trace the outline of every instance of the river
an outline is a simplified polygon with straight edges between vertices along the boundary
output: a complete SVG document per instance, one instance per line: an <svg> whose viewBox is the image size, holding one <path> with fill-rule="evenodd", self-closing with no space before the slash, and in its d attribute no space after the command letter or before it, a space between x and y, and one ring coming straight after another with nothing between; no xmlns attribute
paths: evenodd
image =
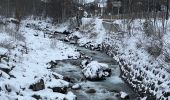
<svg viewBox="0 0 170 100"><path fill-rule="evenodd" d="M128 94L130 98L130 100L136 100L137 94L121 79L120 74L121 76L121 71L119 66L115 60L104 52L99 51L95 51L82 47L79 46L75 44L71 44L68 42L66 43L72 45L77 48L77 50L83 54L87 57L92 59L92 60L108 64L111 69L112 69L112 73L111 77L106 78L106 80L100 81L93 81L83 80L84 78L83 74L81 72L82 70L80 66L81 66L81 63L84 58L75 60L66 60L60 61L57 67L52 70L64 76L66 76L70 77L74 79L74 83L72 84L79 84L81 87L81 89L77 90L70 90L76 95L78 100L120 100L118 94L122 91ZM92 93L90 92L89 94L89 90L94 90L96 91Z"/></svg>

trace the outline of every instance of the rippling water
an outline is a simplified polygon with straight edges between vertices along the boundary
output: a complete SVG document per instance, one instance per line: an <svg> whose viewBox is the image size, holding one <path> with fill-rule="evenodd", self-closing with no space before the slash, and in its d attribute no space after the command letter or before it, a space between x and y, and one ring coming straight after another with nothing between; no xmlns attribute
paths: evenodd
<svg viewBox="0 0 170 100"><path fill-rule="evenodd" d="M75 45L79 51L83 53L87 56L91 57L92 59L97 61L100 62L108 64L112 70L112 75L105 80L101 81L94 82L85 80L83 81L80 80L84 78L84 77L81 72L82 68L81 70L80 66L82 59L74 60L69 60L61 61L56 68L55 68L52 70L58 73L59 73L64 76L68 76L75 79L76 83L80 84L82 88L79 90L73 90L74 94L76 94L78 98L78 100L119 100L119 98L115 96L121 91L125 92L129 94L131 100L135 100L136 95L137 96L132 90L120 77L121 72L119 67L114 59L106 54L99 51L94 51L87 49L83 47L79 47ZM94 93L87 93L86 91L90 90L88 89L94 89L97 91Z"/></svg>

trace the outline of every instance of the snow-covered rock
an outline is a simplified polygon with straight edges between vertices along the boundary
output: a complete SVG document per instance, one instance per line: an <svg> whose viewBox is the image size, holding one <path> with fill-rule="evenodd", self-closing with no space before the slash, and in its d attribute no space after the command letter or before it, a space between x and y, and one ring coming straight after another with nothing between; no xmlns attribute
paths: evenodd
<svg viewBox="0 0 170 100"><path fill-rule="evenodd" d="M55 80L57 79L51 79L51 81L50 82L46 82L48 83L46 84L48 88L53 90L53 92L56 92L66 94L67 92L68 86L69 88L69 83L63 80L59 79Z"/></svg>
<svg viewBox="0 0 170 100"><path fill-rule="evenodd" d="M7 22L11 22L15 24L19 24L19 20L14 18L9 18L8 17Z"/></svg>
<svg viewBox="0 0 170 100"><path fill-rule="evenodd" d="M7 79L11 77L6 73L5 72L0 70L0 78L2 78Z"/></svg>
<svg viewBox="0 0 170 100"><path fill-rule="evenodd" d="M80 84L76 84L72 86L72 89L77 90L81 88Z"/></svg>
<svg viewBox="0 0 170 100"><path fill-rule="evenodd" d="M4 54L8 52L9 51L5 48L2 48L1 46L0 50L0 54Z"/></svg>
<svg viewBox="0 0 170 100"><path fill-rule="evenodd" d="M81 63L82 66L80 67L85 68L89 63L89 61L87 60L83 60Z"/></svg>
<svg viewBox="0 0 170 100"><path fill-rule="evenodd" d="M120 97L121 99L125 99L125 100L129 99L129 95L128 94L124 92L120 92Z"/></svg>
<svg viewBox="0 0 170 100"><path fill-rule="evenodd" d="M111 70L108 66L107 64L96 62L98 61L93 61L88 64L87 65L82 71L86 79L93 80L98 80L105 79L105 78L110 76L111 74Z"/></svg>
<svg viewBox="0 0 170 100"><path fill-rule="evenodd" d="M44 80L42 79L39 80L35 83L31 85L30 85L29 89L33 89L31 90L36 91L43 90L45 87Z"/></svg>
<svg viewBox="0 0 170 100"><path fill-rule="evenodd" d="M63 81L65 80L57 79L51 79L51 81L46 83L47 87L52 87L50 88L55 87L68 87L69 86L69 82Z"/></svg>
<svg viewBox="0 0 170 100"><path fill-rule="evenodd" d="M1 68L6 69L10 69L10 67L4 64L0 63L0 70Z"/></svg>

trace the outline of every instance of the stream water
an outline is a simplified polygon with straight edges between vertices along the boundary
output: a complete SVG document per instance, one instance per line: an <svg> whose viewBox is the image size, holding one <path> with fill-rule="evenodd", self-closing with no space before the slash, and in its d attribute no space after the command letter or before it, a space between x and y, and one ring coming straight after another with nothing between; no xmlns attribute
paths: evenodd
<svg viewBox="0 0 170 100"><path fill-rule="evenodd" d="M75 44L71 44L69 45L74 45L77 49L80 52L91 58L96 61L108 64L112 70L112 74L111 77L106 78L106 80L100 81L94 81L96 82L85 80L81 80L85 78L81 72L82 70L80 66L82 61L82 59L72 60L66 60L60 61L59 66L58 66L52 70L64 76L68 76L69 77L74 78L75 82L74 84L79 84L81 87L81 89L77 90L72 90L77 97L78 100L120 100L119 96L118 95L121 91L125 92L129 95L130 99L131 100L136 100L134 99L138 96L137 95L120 77L121 72L119 67L115 60L111 57L107 55L107 54L103 52L90 50L83 47L79 47L79 46ZM88 92L91 90L96 90L92 92Z"/></svg>

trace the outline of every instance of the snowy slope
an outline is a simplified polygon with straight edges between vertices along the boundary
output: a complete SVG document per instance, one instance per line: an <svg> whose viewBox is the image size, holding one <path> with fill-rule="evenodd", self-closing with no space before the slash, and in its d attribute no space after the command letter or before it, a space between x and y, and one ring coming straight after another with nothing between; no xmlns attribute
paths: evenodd
<svg viewBox="0 0 170 100"><path fill-rule="evenodd" d="M54 99L58 98L57 100L65 99L72 100L76 97L73 93L69 91L65 94L54 92L50 89L47 87L68 87L69 83L63 80L62 81L62 76L47 69L47 63L51 61L52 60L57 60L68 59L68 56L72 56L73 60L79 57L79 52L76 52L76 49L73 47L63 43L63 42L57 40L53 40L48 38L43 38L43 33L40 29L39 31L33 29L27 28L25 26L28 22L32 23L33 22L38 25L42 27L46 27L47 23L45 23L45 21L27 20L26 20L22 22L21 27L19 31L25 38L24 43L23 41L15 40L13 44L15 48L10 50L10 59L12 59L16 60L15 62L9 61L13 65L15 65L12 70L8 73L1 71L0 72L3 76L0 77L0 96L1 100L12 100L16 99L23 100L36 100L31 96L36 95L40 96L43 99L50 99L54 100ZM29 89L30 85L36 83L39 79L43 79L45 85L45 89L38 91L33 91ZM5 36L1 37L0 38L1 41L4 41L4 39L11 38L13 38L6 33L0 33ZM6 49L1 48L3 49L0 49L1 53L2 54L7 53ZM48 23L48 28L52 26ZM25 48L26 49L28 50L24 52ZM59 79L54 78L57 76ZM34 35L38 33L38 36ZM0 68L3 67L0 64Z"/></svg>

